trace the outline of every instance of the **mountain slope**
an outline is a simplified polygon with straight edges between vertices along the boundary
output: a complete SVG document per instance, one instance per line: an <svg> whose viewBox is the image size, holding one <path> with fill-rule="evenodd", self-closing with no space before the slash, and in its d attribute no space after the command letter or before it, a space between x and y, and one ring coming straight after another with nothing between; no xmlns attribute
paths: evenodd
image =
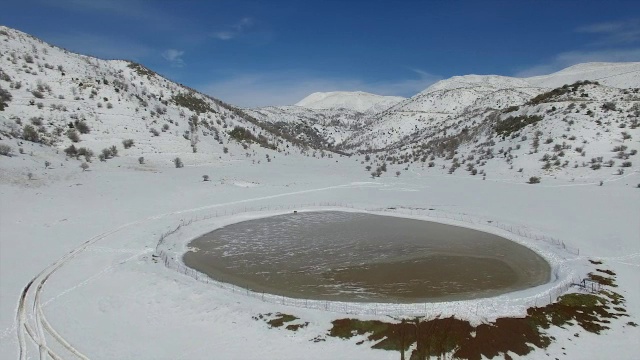
<svg viewBox="0 0 640 360"><path fill-rule="evenodd" d="M0 26L0 86L11 98L3 111L3 116L11 121L0 130L7 137L21 138L49 145L58 149L83 148L98 157L102 150L115 146L119 155L156 157L164 156L166 162L177 155L183 156L187 164L209 162L216 158L237 156L252 157L265 152L257 147L250 149L252 143L271 150L285 151L292 144L273 128L259 122L240 109L168 80L139 64L120 60L102 60L72 53L45 43L19 31ZM106 160L113 155L106 154Z"/></svg>
<svg viewBox="0 0 640 360"><path fill-rule="evenodd" d="M294 105L314 109L345 109L360 112L373 114L385 110L403 100L405 98L394 96L383 96L359 91L355 92L346 92L339 91L335 92L316 92L306 97Z"/></svg>

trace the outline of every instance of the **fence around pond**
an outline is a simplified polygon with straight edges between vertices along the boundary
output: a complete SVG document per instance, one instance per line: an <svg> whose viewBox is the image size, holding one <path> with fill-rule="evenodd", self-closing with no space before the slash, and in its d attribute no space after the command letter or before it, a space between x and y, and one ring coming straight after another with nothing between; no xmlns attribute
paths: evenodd
<svg viewBox="0 0 640 360"><path fill-rule="evenodd" d="M281 211L288 210L329 210L350 209L376 213L416 216L437 219L447 219L456 222L493 226L524 238L545 243L573 255L579 255L579 249L568 245L558 239L533 232L521 226L499 222L467 214L453 213L431 209L396 207L365 209L367 208L356 208L348 204L332 203L315 203L299 205L269 206L228 210L221 210L205 215L195 216L189 220L183 219L177 227L161 235L156 247L156 255L166 267L186 275L198 281L216 286L229 291L270 303L348 314L361 315L424 316L431 317L456 315L461 317L485 314L508 313L520 313L532 306L544 306L553 302L573 285L580 283L581 279L566 274L551 287L534 295L523 297L501 296L460 301L415 303L368 303L305 299L293 298L275 294L257 292L247 288L213 279L206 275L186 266L163 248L168 237L194 222L244 213Z"/></svg>

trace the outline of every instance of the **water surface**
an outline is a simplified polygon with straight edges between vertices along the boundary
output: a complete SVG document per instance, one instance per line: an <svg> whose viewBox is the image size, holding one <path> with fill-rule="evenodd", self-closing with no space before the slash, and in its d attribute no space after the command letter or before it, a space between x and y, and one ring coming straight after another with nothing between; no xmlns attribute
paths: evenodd
<svg viewBox="0 0 640 360"><path fill-rule="evenodd" d="M255 291L300 298L352 301L403 302L458 300L492 296L544 284L550 279L550 268L548 263L531 249L495 235L465 228L419 220L361 213L329 211L288 214L241 222L217 229L194 240L189 244L194 250L186 253L183 259L186 265L219 280L235 284Z"/></svg>

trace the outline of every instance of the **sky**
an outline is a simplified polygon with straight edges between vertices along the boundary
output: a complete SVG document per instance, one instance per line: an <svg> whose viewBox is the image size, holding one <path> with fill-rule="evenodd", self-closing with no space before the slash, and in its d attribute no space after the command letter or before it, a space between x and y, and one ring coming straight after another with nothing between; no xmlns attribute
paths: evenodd
<svg viewBox="0 0 640 360"><path fill-rule="evenodd" d="M168 78L235 105L246 107L294 104L311 93L321 91L364 91L382 95L412 96L438 81L455 75L490 74L522 77L547 74L578 63L594 61L640 61L640 0L621 1L505 0L500 1L334 0L205 1L198 0L4 0L0 6L0 24L21 30L45 41L72 51L105 59L124 59L139 62Z"/></svg>

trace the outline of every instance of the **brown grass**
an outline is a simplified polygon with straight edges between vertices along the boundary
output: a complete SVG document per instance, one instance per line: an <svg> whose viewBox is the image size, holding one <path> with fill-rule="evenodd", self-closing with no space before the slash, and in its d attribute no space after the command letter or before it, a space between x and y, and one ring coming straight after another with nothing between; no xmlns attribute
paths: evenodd
<svg viewBox="0 0 640 360"><path fill-rule="evenodd" d="M416 318L393 323L380 321L363 321L356 319L341 319L333 321L328 336L349 339L357 335L366 335L369 341L373 343L372 348L399 352L401 360L405 358L405 353L413 344L417 344L409 355L412 360L426 359L432 356L443 356L450 353L457 358L478 360L484 357L489 358L500 356L507 358L509 352L522 356L528 354L537 348L543 349L548 347L554 339L543 331L553 326L563 327L579 326L586 331L597 334L607 329L607 324L613 319L625 316L624 299L621 295L611 291L604 290L597 294L572 293L564 295L556 302L547 306L530 308L525 318L499 318L495 322L474 327L468 322L453 318L429 319ZM591 279L607 286L616 287L615 278L605 278L598 275L590 274Z"/></svg>

